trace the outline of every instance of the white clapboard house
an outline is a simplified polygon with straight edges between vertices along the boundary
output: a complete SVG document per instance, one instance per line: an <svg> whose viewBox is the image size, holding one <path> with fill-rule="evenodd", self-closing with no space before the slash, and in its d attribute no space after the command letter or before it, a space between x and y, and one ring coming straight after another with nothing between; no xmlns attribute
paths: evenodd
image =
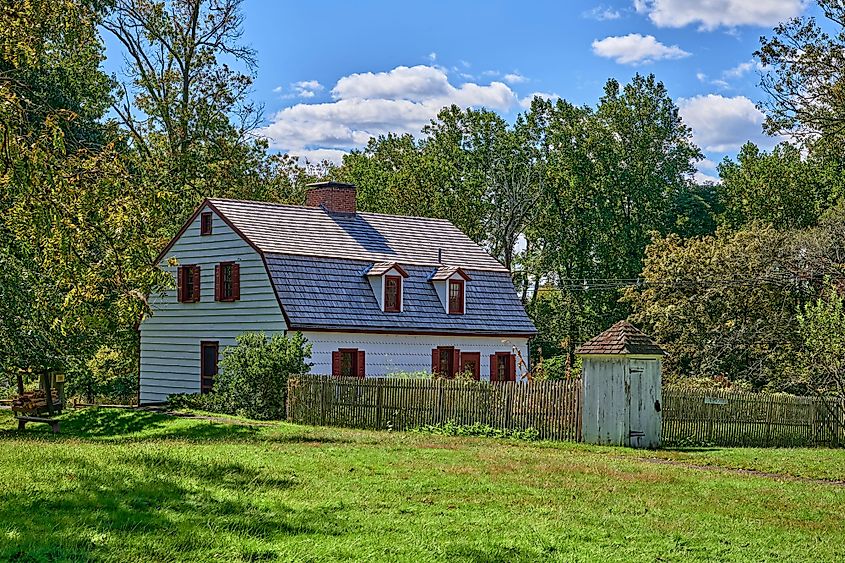
<svg viewBox="0 0 845 563"><path fill-rule="evenodd" d="M356 212L355 186L328 181L310 186L306 207L212 198L203 202L158 258L158 264L176 278L175 288L150 298L152 312L141 325L140 403L164 402L170 394L210 391L222 352L243 332L302 332L313 346L312 373L359 377L378 377L398 373L430 371L449 376L469 370L478 380L516 380L519 376L516 352L528 362L528 340L536 331L516 294L509 271L447 220Z"/></svg>

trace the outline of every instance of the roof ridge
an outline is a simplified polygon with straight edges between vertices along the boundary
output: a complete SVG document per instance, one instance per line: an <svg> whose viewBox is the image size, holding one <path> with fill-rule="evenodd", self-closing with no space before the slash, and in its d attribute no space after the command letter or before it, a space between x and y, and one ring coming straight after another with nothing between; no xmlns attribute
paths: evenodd
<svg viewBox="0 0 845 563"><path fill-rule="evenodd" d="M318 211L329 214L332 214L319 206L311 206L300 204L291 204L276 202L257 200L252 200L229 198L218 198L206 198L211 202L227 202L258 205L264 205L276 207L303 209ZM406 219L410 218L436 222L446 223L458 229L450 220L443 218L429 217L414 215L407 215L380 213L363 211L356 211L353 215L368 216L377 216L382 217Z"/></svg>

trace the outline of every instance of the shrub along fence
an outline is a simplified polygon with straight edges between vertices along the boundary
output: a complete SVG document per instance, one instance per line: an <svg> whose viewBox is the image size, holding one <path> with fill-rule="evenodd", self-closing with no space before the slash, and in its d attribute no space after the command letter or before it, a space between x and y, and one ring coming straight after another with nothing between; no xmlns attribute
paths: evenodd
<svg viewBox="0 0 845 563"><path fill-rule="evenodd" d="M453 422L459 424L485 424L497 429L518 430L535 429L541 439L576 441L580 434L580 381L551 381L530 383L416 379L377 378L365 379L307 375L289 377L287 413L288 421L305 424L350 427L357 428L406 430L422 426Z"/></svg>
<svg viewBox="0 0 845 563"><path fill-rule="evenodd" d="M772 394L738 392L727 390L695 390L665 387L662 394L662 440L665 445L682 444L709 444L721 446L777 447L823 446L845 446L845 401L833 399Z"/></svg>

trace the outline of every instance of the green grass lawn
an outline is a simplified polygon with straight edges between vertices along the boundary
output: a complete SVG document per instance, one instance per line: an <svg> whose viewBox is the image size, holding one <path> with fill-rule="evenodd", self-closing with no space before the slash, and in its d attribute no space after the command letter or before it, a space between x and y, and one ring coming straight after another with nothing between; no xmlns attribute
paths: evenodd
<svg viewBox="0 0 845 563"><path fill-rule="evenodd" d="M539 561L842 561L845 557L845 487L836 484L736 473L730 467L816 479L845 480L845 450L724 449L644 452L577 445L355 431L276 424L261 426L234 425L131 411L88 409L64 415L61 436L50 435L47 425L33 425L21 434L15 430L9 413L0 414L0 560L27 561L101 560L122 561ZM705 470L650 461L653 457L715 467Z"/></svg>

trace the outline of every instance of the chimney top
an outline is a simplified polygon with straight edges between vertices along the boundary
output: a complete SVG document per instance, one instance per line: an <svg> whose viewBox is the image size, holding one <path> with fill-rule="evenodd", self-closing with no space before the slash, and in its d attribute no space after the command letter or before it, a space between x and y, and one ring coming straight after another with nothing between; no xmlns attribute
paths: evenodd
<svg viewBox="0 0 845 563"><path fill-rule="evenodd" d="M352 184L330 181L307 184L306 205L312 207L323 207L327 212L348 213L354 214L356 211L356 186Z"/></svg>

